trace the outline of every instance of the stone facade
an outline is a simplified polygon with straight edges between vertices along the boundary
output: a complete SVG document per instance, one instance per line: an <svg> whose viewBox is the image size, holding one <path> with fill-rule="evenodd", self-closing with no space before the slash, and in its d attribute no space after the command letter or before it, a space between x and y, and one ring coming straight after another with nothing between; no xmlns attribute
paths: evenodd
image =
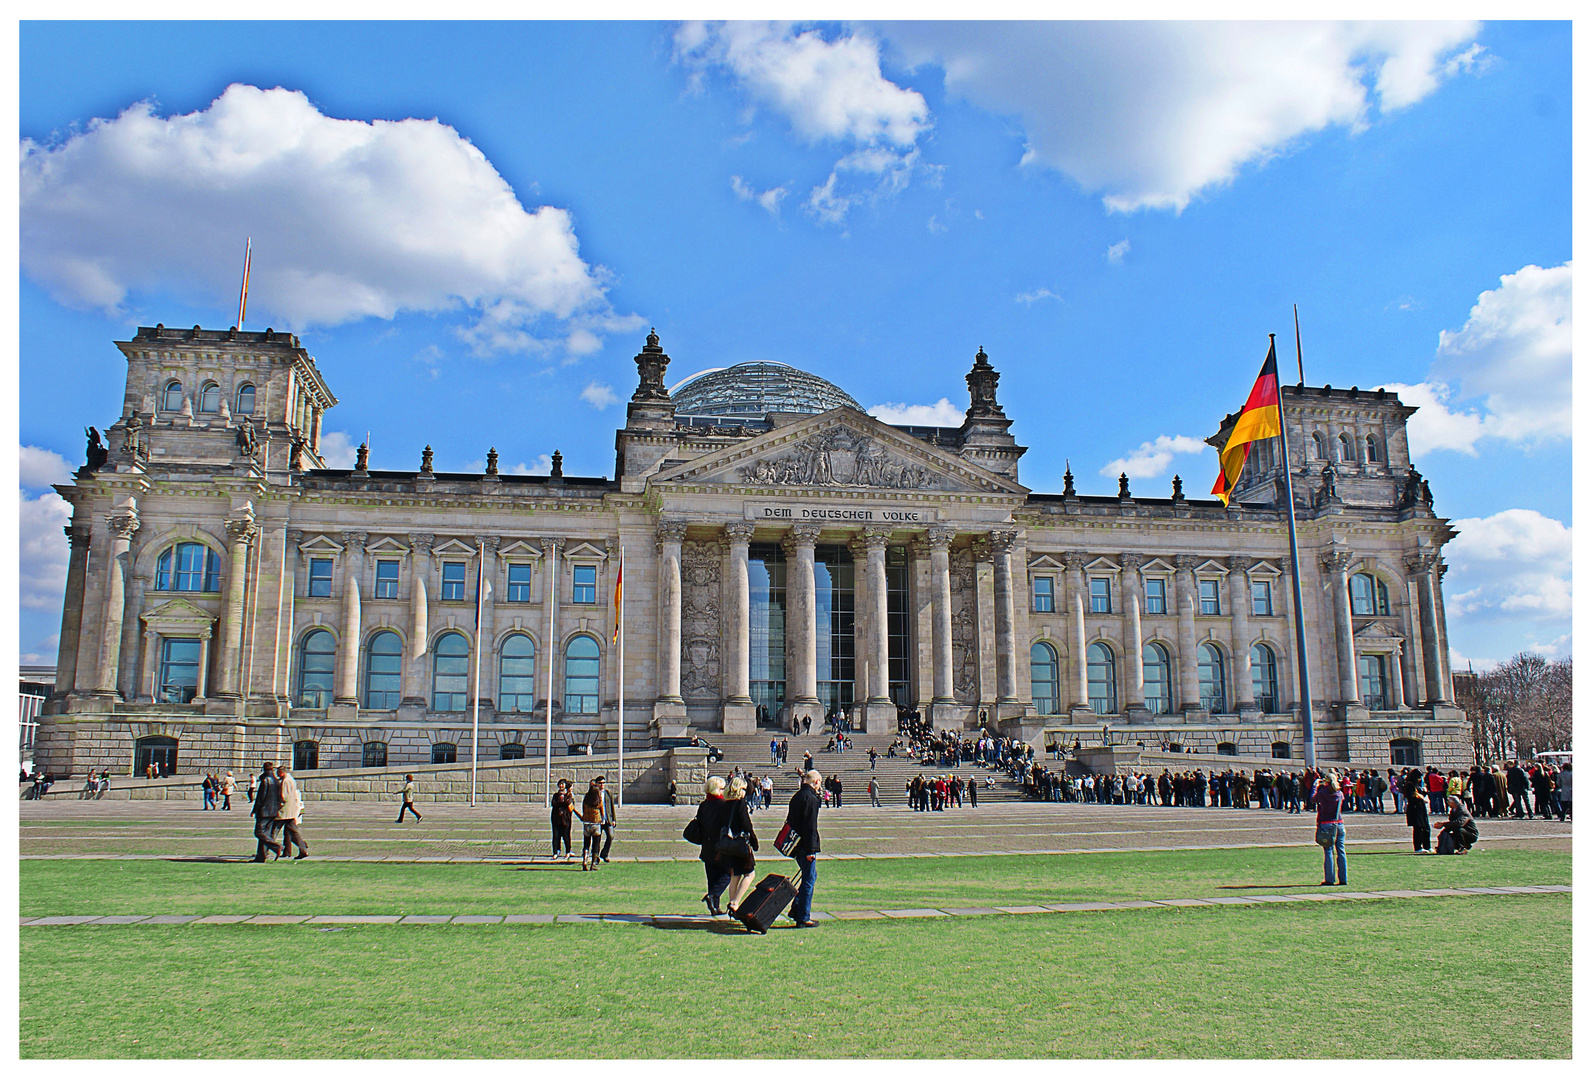
<svg viewBox="0 0 1592 1080"><path fill-rule="evenodd" d="M639 382L617 439L616 476L500 476L493 451L483 474L436 473L427 447L415 471L369 471L363 447L355 469L328 469L319 455L321 415L336 403L313 361L292 335L152 327L117 345L129 363L124 410L61 493L73 506L67 591L55 688L38 735L39 761L59 775L106 767L123 774L150 754L178 753L179 769L253 769L262 758L315 757L319 769L412 768L468 752L472 718L479 715L483 761L583 743L612 752L621 734L633 752L679 743L694 730L744 732L822 713L835 699L831 647L843 631L855 670L845 689L867 731L893 731L897 705L919 708L941 725L994 728L1032 740L1093 741L1106 726L1132 742L1303 756L1301 701L1312 700L1319 756L1385 766L1396 748L1422 762L1457 764L1470 744L1463 714L1453 707L1442 596L1442 547L1453 534L1409 460L1404 425L1413 411L1387 393L1284 386L1289 444L1257 443L1231 506L1173 495L1096 497L1033 492L1017 481L1022 453L996 395L999 376L981 349L968 376L970 408L960 428L889 426L846 405L727 423L677 416L664 379L670 360L653 334L637 358ZM760 709L771 684L753 685L754 622L762 617L750 576L753 550L779 553L784 576L778 708ZM855 627L819 623L831 600L815 591L819 548L852 565ZM1285 468L1293 478L1300 557L1297 602L1281 493ZM614 641L613 590L624 557L625 669ZM1310 686L1300 687L1295 627L1304 623Z"/></svg>

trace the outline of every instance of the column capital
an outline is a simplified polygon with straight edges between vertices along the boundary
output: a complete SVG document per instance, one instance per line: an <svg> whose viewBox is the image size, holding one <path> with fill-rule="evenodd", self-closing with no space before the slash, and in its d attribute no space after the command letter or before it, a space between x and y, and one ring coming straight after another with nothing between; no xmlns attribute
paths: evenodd
<svg viewBox="0 0 1592 1080"><path fill-rule="evenodd" d="M1321 558L1321 566L1324 571L1331 573L1341 573L1347 570L1356 557L1354 552L1346 549L1333 549L1322 553Z"/></svg>
<svg viewBox="0 0 1592 1080"><path fill-rule="evenodd" d="M755 523L748 521L730 521L723 526L723 531L726 538L731 544L745 544L749 542L755 530Z"/></svg>
<svg viewBox="0 0 1592 1080"><path fill-rule="evenodd" d="M924 537L931 550L938 549L947 550L955 535L954 529L944 526L931 526L925 532Z"/></svg>
<svg viewBox="0 0 1592 1080"><path fill-rule="evenodd" d="M139 518L136 512L131 509L118 513L107 515L105 520L116 540L130 541L140 526Z"/></svg>
<svg viewBox="0 0 1592 1080"><path fill-rule="evenodd" d="M286 530L286 537L290 544L299 544L303 539L305 534L303 530L296 528L290 528Z"/></svg>
<svg viewBox="0 0 1592 1080"><path fill-rule="evenodd" d="M1406 557L1404 561L1405 568L1410 572L1416 574L1427 574L1437 566L1438 557L1434 554L1417 553Z"/></svg>
<svg viewBox="0 0 1592 1080"><path fill-rule="evenodd" d="M1192 574L1203 561L1200 556L1189 554L1179 554L1172 559L1177 571Z"/></svg>
<svg viewBox="0 0 1592 1080"><path fill-rule="evenodd" d="M925 560L929 558L930 546L925 537L917 536L908 540L907 545L909 556L914 560Z"/></svg>
<svg viewBox="0 0 1592 1080"><path fill-rule="evenodd" d="M1129 553L1125 552L1118 555L1118 560L1123 570L1129 572L1137 572L1141 570L1146 558L1141 553Z"/></svg>
<svg viewBox="0 0 1592 1080"><path fill-rule="evenodd" d="M561 538L545 537L540 540L543 556L548 557L553 555L559 547L563 546L564 542Z"/></svg>
<svg viewBox="0 0 1592 1080"><path fill-rule="evenodd" d="M977 535L972 538L970 548L973 559L977 562L989 563L993 561L994 552L991 537L987 534Z"/></svg>
<svg viewBox="0 0 1592 1080"><path fill-rule="evenodd" d="M148 640L153 641L159 638L160 634L158 630L148 627L146 623L146 627L143 636Z"/></svg>
<svg viewBox="0 0 1592 1080"><path fill-rule="evenodd" d="M854 562L865 563L869 553L871 545L860 535L854 535L847 542L846 546L853 558ZM884 545L880 545L881 550Z"/></svg>
<svg viewBox="0 0 1592 1080"><path fill-rule="evenodd" d="M230 542L235 545L248 543L258 534L258 528L251 514L237 519L229 519L224 522L225 531Z"/></svg>
<svg viewBox="0 0 1592 1080"><path fill-rule="evenodd" d="M1081 551L1065 551L1058 554L1065 570L1069 572L1081 572L1089 559L1088 553Z"/></svg>
<svg viewBox="0 0 1592 1080"><path fill-rule="evenodd" d="M501 538L494 535L478 535L474 538L479 551L483 547L489 556L496 556L501 543Z"/></svg>
<svg viewBox="0 0 1592 1080"><path fill-rule="evenodd" d="M410 533L408 538L413 554L430 556L435 540L434 534L420 533Z"/></svg>
<svg viewBox="0 0 1592 1080"><path fill-rule="evenodd" d="M659 545L681 543L685 537L687 526L686 521L675 519L660 519L656 527L656 538Z"/></svg>
<svg viewBox="0 0 1592 1080"><path fill-rule="evenodd" d="M90 543L92 534L89 526L67 525L63 530L69 541L70 547L87 547Z"/></svg>
<svg viewBox="0 0 1592 1080"><path fill-rule="evenodd" d="M340 534L346 549L354 549L362 553L365 547L369 534L363 531L346 531Z"/></svg>
<svg viewBox="0 0 1592 1080"><path fill-rule="evenodd" d="M1010 554L1015 549L1019 533L1014 529L995 529L988 532L988 542L995 552L1002 554Z"/></svg>
<svg viewBox="0 0 1592 1080"><path fill-rule="evenodd" d="M861 536L867 548L877 547L882 548L887 546L892 533L892 528L881 526L866 526L861 531Z"/></svg>
<svg viewBox="0 0 1592 1080"><path fill-rule="evenodd" d="M822 530L820 525L813 523L802 523L791 526L781 541L782 546L788 554L793 554L796 549L805 547L811 550Z"/></svg>
<svg viewBox="0 0 1592 1080"><path fill-rule="evenodd" d="M1230 571L1247 573L1255 564L1256 560L1252 557L1240 555L1231 555L1226 558L1225 562Z"/></svg>

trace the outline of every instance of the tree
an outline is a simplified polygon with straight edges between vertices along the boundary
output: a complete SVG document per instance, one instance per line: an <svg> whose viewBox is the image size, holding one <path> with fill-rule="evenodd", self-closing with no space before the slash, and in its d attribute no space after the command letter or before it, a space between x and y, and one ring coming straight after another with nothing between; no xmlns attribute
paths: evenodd
<svg viewBox="0 0 1592 1080"><path fill-rule="evenodd" d="M1568 659L1550 661L1537 653L1523 652L1485 673L1455 675L1455 695L1472 720L1474 748L1478 762L1496 762L1547 750L1569 749L1572 734L1572 661Z"/></svg>

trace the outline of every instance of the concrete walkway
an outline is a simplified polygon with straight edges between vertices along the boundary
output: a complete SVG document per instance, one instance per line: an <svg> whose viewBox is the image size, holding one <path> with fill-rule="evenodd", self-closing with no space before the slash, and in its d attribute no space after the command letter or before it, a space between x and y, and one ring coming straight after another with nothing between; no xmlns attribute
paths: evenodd
<svg viewBox="0 0 1592 1080"><path fill-rule="evenodd" d="M619 923L648 925L663 929L734 928L728 917L685 914L573 913L565 914L377 915L309 915L265 914L114 916L73 915L21 918L21 927L73 926L276 925L306 924L332 930L340 926L371 924L404 925L487 925L577 923ZM1355 891L1105 902L1081 902L998 907L897 909L813 912L814 921L949 918L1199 907L1298 904L1350 900L1414 900L1463 896L1571 894L1571 885L1540 885L1359 892ZM794 928L787 921L776 928Z"/></svg>

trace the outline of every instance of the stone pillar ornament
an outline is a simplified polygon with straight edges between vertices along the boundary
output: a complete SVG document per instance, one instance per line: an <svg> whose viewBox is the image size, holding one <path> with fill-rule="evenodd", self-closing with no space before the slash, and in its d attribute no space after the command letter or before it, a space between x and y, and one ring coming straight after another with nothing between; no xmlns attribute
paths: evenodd
<svg viewBox="0 0 1592 1080"><path fill-rule="evenodd" d="M1181 710L1185 712L1201 708L1195 623L1195 613L1197 609L1197 585L1195 571L1201 560L1196 556L1184 554L1174 558L1178 630L1178 684Z"/></svg>
<svg viewBox="0 0 1592 1080"><path fill-rule="evenodd" d="M229 545L230 558L222 632L221 661L216 696L225 699L235 699L241 696L242 649L245 593L248 557L251 544L259 532L252 510L246 509L240 516L224 522Z"/></svg>
<svg viewBox="0 0 1592 1080"><path fill-rule="evenodd" d="M1144 695L1143 641L1141 611L1143 586L1142 569L1144 558L1141 554L1123 553L1118 557L1122 570L1123 635L1127 673L1127 711L1130 715L1147 711Z"/></svg>
<svg viewBox="0 0 1592 1080"><path fill-rule="evenodd" d="M428 585L433 559L434 534L409 534L411 572L410 593L410 632L407 644L401 705L424 708L428 699L426 692L427 661L429 649L429 608Z"/></svg>
<svg viewBox="0 0 1592 1080"><path fill-rule="evenodd" d="M56 678L51 698L64 698L75 691L83 608L84 590L91 538L91 529L70 524L63 529L71 545L56 669Z"/></svg>
<svg viewBox="0 0 1592 1080"><path fill-rule="evenodd" d="M342 534L343 547L343 596L341 638L339 645L338 667L335 678L334 704L357 706L358 682L358 665L361 631L361 595L360 591L365 559L364 553L368 534L364 532L346 532Z"/></svg>
<svg viewBox="0 0 1592 1080"><path fill-rule="evenodd" d="M889 646L888 593L886 569L886 555L891 529L882 527L865 527L861 534L866 549L867 589L869 598L868 645L869 661L868 696L870 731L875 707L893 712L889 691Z"/></svg>
<svg viewBox="0 0 1592 1080"><path fill-rule="evenodd" d="M1332 593L1336 652L1338 664L1339 686L1339 700L1344 704L1359 704L1354 636L1348 582L1348 569L1355 560L1354 552L1343 549L1333 549L1324 554L1321 559L1321 568Z"/></svg>
<svg viewBox="0 0 1592 1080"><path fill-rule="evenodd" d="M975 357L974 365L966 377L970 395L970 406L966 416L973 418L1004 418L1004 413L997 401L996 392L1000 375L992 366L981 345Z"/></svg>
<svg viewBox="0 0 1592 1080"><path fill-rule="evenodd" d="M1439 619L1436 602L1437 577L1437 555L1421 553L1406 559L1406 569L1417 579L1423 665L1426 687L1426 707L1449 704L1444 695L1443 671L1440 650Z"/></svg>
<svg viewBox="0 0 1592 1080"><path fill-rule="evenodd" d="M1012 568L1012 557L1018 534L1015 530L994 530L988 535L993 563L994 619L996 642L997 703L1001 705L1016 705L1020 701L1017 682L1017 642L1015 632L1015 607Z"/></svg>
<svg viewBox="0 0 1592 1080"><path fill-rule="evenodd" d="M664 377L671 359L663 352L657 332L653 327L646 338L646 343L641 352L634 357L638 370L639 380L637 389L632 396L632 401L669 401L669 396Z"/></svg>
<svg viewBox="0 0 1592 1080"><path fill-rule="evenodd" d="M782 541L787 557L787 706L792 715L804 715L816 720L822 720L822 705L817 695L817 614L814 549L821 527L815 524L799 524L792 527Z"/></svg>
<svg viewBox="0 0 1592 1080"><path fill-rule="evenodd" d="M726 688L728 705L746 707L754 705L750 696L750 623L749 544L755 528L752 522L739 521L727 523L723 528L729 554L728 599L725 609L726 623Z"/></svg>
<svg viewBox="0 0 1592 1080"><path fill-rule="evenodd" d="M490 705L495 699L495 670L491 645L495 638L495 607L497 596L498 555L501 539L493 535L479 535L474 538L478 554L478 575L484 576L487 587L480 590L480 630L476 648L483 650L480 656L481 685L486 690L482 701ZM471 679L472 693L476 691L476 681Z"/></svg>
<svg viewBox="0 0 1592 1080"><path fill-rule="evenodd" d="M680 521L659 521L657 528L657 538L660 612L659 635L659 701L684 705L681 693L681 664L682 654L681 631L682 606L681 547L687 525Z"/></svg>
<svg viewBox="0 0 1592 1080"><path fill-rule="evenodd" d="M953 676L952 621L952 596L949 561L949 547L955 533L949 527L933 526L926 530L925 538L928 543L933 610L932 638L933 644L933 704L949 706L955 704Z"/></svg>
<svg viewBox="0 0 1592 1080"><path fill-rule="evenodd" d="M1086 552L1070 551L1061 554L1067 588L1067 600L1069 616L1069 652L1071 656L1071 671L1072 709L1089 709L1087 658L1087 638L1085 622L1087 586L1082 572L1088 559Z"/></svg>
<svg viewBox="0 0 1592 1080"><path fill-rule="evenodd" d="M132 538L140 526L136 510L129 508L106 516L105 521L110 531L111 543L106 569L105 599L102 616L97 668L93 689L96 695L110 697L116 696L126 601L125 594L128 556Z"/></svg>
<svg viewBox="0 0 1592 1080"><path fill-rule="evenodd" d="M1254 711L1255 707L1249 624L1249 617L1252 601L1249 572L1254 560L1244 556L1229 556L1227 560L1231 629L1231 643L1233 679L1235 684L1232 696L1236 712Z"/></svg>

